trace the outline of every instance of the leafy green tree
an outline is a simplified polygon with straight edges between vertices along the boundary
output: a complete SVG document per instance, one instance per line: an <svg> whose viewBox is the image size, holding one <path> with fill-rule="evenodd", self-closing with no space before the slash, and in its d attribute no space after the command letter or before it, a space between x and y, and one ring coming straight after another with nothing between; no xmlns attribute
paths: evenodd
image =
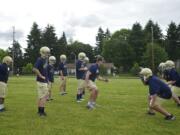
<svg viewBox="0 0 180 135"><path fill-rule="evenodd" d="M128 41L129 39L129 35L130 37L131 30L127 29L122 29L118 31L117 31L112 35L111 39L115 39Z"/></svg>
<svg viewBox="0 0 180 135"><path fill-rule="evenodd" d="M8 52L11 57L14 53L14 61L13 59L14 63L14 71L17 72L17 70L21 70L23 66L24 63L22 50L21 49L21 45L17 42L19 41L15 41L13 46L11 49L9 46L8 51Z"/></svg>
<svg viewBox="0 0 180 135"><path fill-rule="evenodd" d="M31 29L30 33L27 37L27 48L25 50L25 59L26 63L35 63L35 62L37 58L38 56L39 58L39 51L42 46L43 46L42 43L41 39L42 37L41 31L38 27L37 23L34 22Z"/></svg>
<svg viewBox="0 0 180 135"><path fill-rule="evenodd" d="M155 70L156 73L157 69L157 68L159 64L160 63L167 60L168 58L168 56L164 48L163 48L158 44L154 44L154 58ZM147 46L146 50L143 56L143 59L142 64L145 68L146 67L152 68L152 45L150 42Z"/></svg>
<svg viewBox="0 0 180 135"><path fill-rule="evenodd" d="M24 74L32 74L33 64L31 63L27 63L29 64L25 64L27 65L23 67L22 72Z"/></svg>
<svg viewBox="0 0 180 135"><path fill-rule="evenodd" d="M135 60L137 63L141 63L140 62L142 59L143 52L145 51L146 47L145 43L144 42L144 36L142 28L143 27L139 24L141 23L137 23L133 24L133 26L129 36L129 43L132 47L135 53Z"/></svg>
<svg viewBox="0 0 180 135"><path fill-rule="evenodd" d="M89 57L91 63L92 61L93 63L94 59L93 47L88 44L85 44L81 42L77 41L74 42L70 45L66 46L68 47L67 51L68 49L67 53L69 57L70 56L69 58L71 62L72 61L74 60L74 55L76 55L76 58L80 52L82 52L86 53L86 56Z"/></svg>
<svg viewBox="0 0 180 135"><path fill-rule="evenodd" d="M132 75L136 75L137 76L139 74L140 70L139 64L138 63L134 63L134 64L130 71Z"/></svg>
<svg viewBox="0 0 180 135"><path fill-rule="evenodd" d="M132 67L134 57L134 53L132 47L130 46L126 40L116 39L112 39L108 41L107 41L104 47L103 51L103 55L107 61L112 62L113 62L115 66L116 66L119 70L122 66L124 71L129 71L130 67Z"/></svg>
<svg viewBox="0 0 180 135"><path fill-rule="evenodd" d="M0 49L0 63L1 63L4 57L8 55L8 52L2 49Z"/></svg>

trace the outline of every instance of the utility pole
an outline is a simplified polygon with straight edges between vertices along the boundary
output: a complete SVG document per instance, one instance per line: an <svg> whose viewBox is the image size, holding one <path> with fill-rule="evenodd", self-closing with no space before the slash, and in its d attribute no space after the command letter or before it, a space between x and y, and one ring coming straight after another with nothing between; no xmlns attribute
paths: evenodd
<svg viewBox="0 0 180 135"><path fill-rule="evenodd" d="M152 37L151 41L152 39L151 48L152 46L151 50L152 54L151 53L152 57L152 69L153 73L155 69L154 56L154 39L153 26L151 26L151 37Z"/></svg>
<svg viewBox="0 0 180 135"><path fill-rule="evenodd" d="M13 25L13 37L12 50L12 57L13 61L12 66L12 75L14 75L14 58L15 60L14 56L15 58L14 54L14 50L15 38L15 27Z"/></svg>
<svg viewBox="0 0 180 135"><path fill-rule="evenodd" d="M71 55L74 55L74 59L75 67L75 78L76 76L76 60L77 62L76 54L73 52L71 52Z"/></svg>

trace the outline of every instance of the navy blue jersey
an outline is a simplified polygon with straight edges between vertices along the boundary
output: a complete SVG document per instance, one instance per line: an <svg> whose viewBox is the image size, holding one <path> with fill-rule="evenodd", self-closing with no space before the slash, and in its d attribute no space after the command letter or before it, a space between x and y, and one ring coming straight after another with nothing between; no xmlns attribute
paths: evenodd
<svg viewBox="0 0 180 135"><path fill-rule="evenodd" d="M67 67L66 62L64 63L61 62L59 65L59 71L62 71L63 75L63 76L67 76Z"/></svg>
<svg viewBox="0 0 180 135"><path fill-rule="evenodd" d="M86 65L83 61L79 60L76 62L76 78L79 79L83 79L84 75L86 72L85 70L80 70L81 68L85 68L86 66Z"/></svg>
<svg viewBox="0 0 180 135"><path fill-rule="evenodd" d="M89 80L92 80L94 82L98 76L99 74L99 68L98 64L94 64L90 66L89 71L90 73L91 71L91 75L89 76Z"/></svg>
<svg viewBox="0 0 180 135"><path fill-rule="evenodd" d="M48 73L48 81L50 82L54 82L54 66L52 65L48 65L47 69Z"/></svg>
<svg viewBox="0 0 180 135"><path fill-rule="evenodd" d="M163 73L163 77L166 81L170 81L169 72L169 70L164 70Z"/></svg>
<svg viewBox="0 0 180 135"><path fill-rule="evenodd" d="M173 69L169 70L169 77L170 81L176 81L176 83L172 85L179 87L180 87L180 76L176 70L175 69L174 67Z"/></svg>
<svg viewBox="0 0 180 135"><path fill-rule="evenodd" d="M47 83L48 81L48 71L47 73L48 60L41 57L39 57L36 62L34 66L34 68L38 69L42 76L44 76L46 79L45 80L41 78L37 75L36 81L37 79L37 81Z"/></svg>
<svg viewBox="0 0 180 135"><path fill-rule="evenodd" d="M151 76L153 77L150 77L148 81L149 89L149 94L151 95L155 95L155 94L162 98L167 99L171 98L172 95L171 90L168 86L167 84L166 84L161 80L155 76Z"/></svg>
<svg viewBox="0 0 180 135"><path fill-rule="evenodd" d="M7 83L9 74L8 68L7 64L3 63L4 64L0 64L0 81L6 83Z"/></svg>

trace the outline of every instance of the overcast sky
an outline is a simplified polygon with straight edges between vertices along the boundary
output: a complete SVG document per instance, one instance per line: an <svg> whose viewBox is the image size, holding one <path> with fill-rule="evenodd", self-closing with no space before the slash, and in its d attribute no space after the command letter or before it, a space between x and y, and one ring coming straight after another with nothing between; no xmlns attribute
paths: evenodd
<svg viewBox="0 0 180 135"><path fill-rule="evenodd" d="M156 22L158 22L164 34L166 30L168 25L172 20L178 24L180 23L180 0L2 0L0 6L0 48L7 49L12 43L12 26L15 26L16 30L16 38L24 48L27 46L26 40L29 33L31 29L33 22L36 22L42 30L47 24L51 24L56 28L56 32L59 37L62 33L62 31L65 31L68 38L74 38L72 39L77 40L94 45L95 43L95 36L99 27L102 26L103 29L109 28L111 32L113 32L122 28L131 28L134 22L140 22L144 26L149 19L151 19Z"/></svg>

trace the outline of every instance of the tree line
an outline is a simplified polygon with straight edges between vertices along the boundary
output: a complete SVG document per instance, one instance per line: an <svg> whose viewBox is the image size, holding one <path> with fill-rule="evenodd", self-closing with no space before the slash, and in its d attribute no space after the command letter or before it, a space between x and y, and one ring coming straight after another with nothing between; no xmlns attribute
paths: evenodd
<svg viewBox="0 0 180 135"><path fill-rule="evenodd" d="M85 52L89 58L90 62L94 62L95 55L102 54L105 58L106 62L112 62L117 67L117 71L122 72L128 72L135 67L141 66L148 67L152 68L152 44L153 42L154 62L154 66L157 67L160 62L170 59L175 61L180 58L180 26L173 22L170 23L167 28L167 34L163 35L162 31L159 25L151 20L149 20L144 27L138 22L134 23L131 29L124 28L111 33L109 29L104 30L100 27L95 38L96 38L96 45L94 48L92 45L88 44L78 41L67 41L65 32L64 31L60 37L57 36L54 26L48 24L44 29L40 29L37 23L34 22L31 28L30 32L27 36L27 47L23 49L26 51L23 54L22 48L18 41L15 41L13 47L9 48L5 50L0 49L0 61L2 57L8 54L12 56L13 51L14 53L14 68L16 72L18 69L21 71L31 67L39 56L39 49L43 46L48 46L51 50L51 54L57 58L57 61L59 61L59 56L62 54L66 54L68 57L68 62L73 63L79 52Z"/></svg>

